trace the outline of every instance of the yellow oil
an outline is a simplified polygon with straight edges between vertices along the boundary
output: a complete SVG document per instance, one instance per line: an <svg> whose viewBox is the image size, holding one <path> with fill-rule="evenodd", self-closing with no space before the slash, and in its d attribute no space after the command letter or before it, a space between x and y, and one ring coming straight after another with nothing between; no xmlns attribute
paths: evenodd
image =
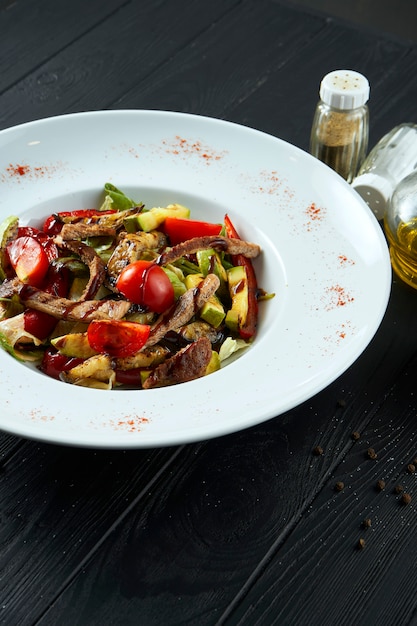
<svg viewBox="0 0 417 626"><path fill-rule="evenodd" d="M397 276L413 288L417 289L417 218L414 218L407 222L402 222L398 225L396 233L393 234L386 219L384 223L385 232L390 246L390 258L393 269Z"/></svg>

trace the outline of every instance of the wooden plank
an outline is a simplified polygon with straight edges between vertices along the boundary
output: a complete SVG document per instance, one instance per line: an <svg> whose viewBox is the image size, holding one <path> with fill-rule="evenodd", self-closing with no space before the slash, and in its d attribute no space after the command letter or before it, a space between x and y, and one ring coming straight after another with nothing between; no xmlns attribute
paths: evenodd
<svg viewBox="0 0 417 626"><path fill-rule="evenodd" d="M417 356L413 357L398 377L398 383L390 392L385 402L375 409L368 427L362 431L360 441L350 443L350 449L343 462L329 477L325 487L305 513L294 531L282 545L277 545L274 555L270 554L268 564L245 597L236 598L235 611L229 610L226 616L234 623L300 625L308 623L311 615L315 615L315 622L327 626L338 624L397 626L414 623L417 606L415 591L415 528L417 489L416 474L408 470L409 463L414 464L417 457L416 409L413 383L417 366ZM407 505L402 502L402 493L409 493L413 500ZM336 482L343 482L345 486L339 493L334 490ZM368 450L374 447L377 457L371 460ZM369 518L371 526L366 530L362 522ZM359 548L359 539L365 540L365 548ZM385 487L381 490L377 483L384 480ZM397 485L402 485L404 492L397 493Z"/></svg>
<svg viewBox="0 0 417 626"><path fill-rule="evenodd" d="M404 74L403 59L413 52L409 45L381 38L371 38L349 26L342 27L330 20L326 22L308 17L297 11L290 11L285 7L267 4L262 7L262 14L267 16L265 23L258 12L258 6L247 3L239 14L233 13L222 22L223 28L199 38L190 49L186 49L170 62L158 69L120 99L112 104L112 108L158 108L192 112L231 120L273 134L308 151L310 130L322 77L334 68L347 66L362 72L367 76L371 84L370 113L370 143L375 143L384 132L377 123L381 106L388 108L387 115L398 119L400 114L393 98L384 99L383 94L393 93L397 73ZM229 47L227 32L235 32L233 50ZM402 91L410 86L406 79ZM195 76L201 76L201 81L196 81Z"/></svg>
<svg viewBox="0 0 417 626"><path fill-rule="evenodd" d="M63 623L109 623L117 617L120 622L135 623L139 616L143 623L182 623L214 624L230 605L232 618L236 617L234 599L251 618L250 599L257 601L262 591L271 602L268 584L276 576L285 585L285 572L292 581L305 582L291 566L295 553L309 582L308 566L314 564L312 549L304 556L302 515L314 515L321 529L328 523L328 505L336 506L335 519L356 505L352 490L343 501L328 491L335 479L357 469L364 438L356 449L345 433L352 430L375 432L369 426L380 424L376 410L386 395L387 382L400 375L417 347L409 328L413 327L415 294L394 284L395 297L373 345L350 370L322 394L290 413L246 432L184 448L174 460L170 451L115 453L68 450L26 442L5 466L0 501L4 523L0 529L1 596L4 622L52 624ZM297 82L297 69L305 67L315 91L324 66L324 56L313 56L319 37L333 33L335 60L352 47L351 30L340 36L315 19L299 21L300 14L258 3L246 3L211 27L216 32L188 41L183 31L184 52L178 51L180 40L167 46L154 63L149 55L137 89L123 64L120 87L116 79L119 64L108 65L117 106L126 106L126 102L175 103L183 110L202 111L241 121L247 113L259 128L271 118L275 128L286 128L285 120L296 120L288 135L304 142L310 123L304 114L306 86ZM376 84L384 91L384 71L405 61L402 75L407 75L409 50L381 41L373 42L355 37L351 61L370 47L369 68L380 58ZM97 67L97 82L74 103L77 85L67 84L70 105L95 103L106 68ZM339 544L339 553L350 558L349 580L361 579L360 564L348 554L357 535L356 516L362 509L356 508L351 539ZM280 78L299 88L292 100L300 106L288 111L289 101L280 100ZM379 96L375 99L387 121L394 105L403 107L403 100L385 104ZM33 82L39 102L33 117L57 106L42 99ZM378 502L367 481L359 493L374 507ZM396 407L393 399L379 432L388 444L388 416ZM31 84L26 82L8 103L17 103L20 93L29 98ZM393 500L387 497L381 519L388 521ZM314 458L310 451L319 442L325 450L323 457ZM403 431L410 435L411 413L402 418ZM258 11L268 10L265 28L257 21ZM16 111L16 120L32 113L26 105ZM102 25L83 41L82 50L95 38ZM249 82L260 76L254 91L245 81L246 67ZM371 470L361 457L361 473ZM321 555L323 566L328 566L329 553ZM399 457L397 472L406 456L404 449ZM413 606L411 599L402 615L408 615ZM67 100L63 86L55 92ZM339 527L332 521L332 540ZM77 41L77 63L83 57ZM95 73L91 63L88 69L89 79ZM409 574L410 557L403 559ZM153 475L159 482L153 494ZM318 534L311 541L320 548ZM321 608L310 599L310 608ZM281 556L288 566L281 570ZM119 97L131 89L126 100ZM267 606L259 607L269 617ZM252 24L255 37L249 39Z"/></svg>
<svg viewBox="0 0 417 626"><path fill-rule="evenodd" d="M24 444L24 440L18 437L4 433L0 431L0 473L5 464L12 455L19 451L20 447Z"/></svg>
<svg viewBox="0 0 417 626"><path fill-rule="evenodd" d="M15 525L9 524L2 539L4 564L7 574L2 591L11 616L40 615L61 589L65 590L40 622L55 624L63 620L105 624L113 614L132 622L137 615L167 624L189 619L191 623L212 624L238 594L264 560L298 523L301 516L328 481L329 472L335 473L352 445L345 440L346 424L362 429L367 426L373 401L384 393L386 383L416 348L407 331L401 330L396 345L387 347L381 334L371 358L365 354L352 373L341 378L326 392L297 410L249 431L198 446L188 446L175 463L163 471L157 495L142 493L144 482L140 481L147 454L130 455L127 463L122 455L100 454L100 460L87 472L96 455L71 451L58 452L29 443L9 466L3 481L2 507ZM201 104L208 110L238 117L246 105L257 124L263 123L265 103L279 96L279 84L272 85L271 74L261 75L272 51L277 55L283 41L290 42L282 61L280 77L289 80L293 70L311 58L315 42L322 25L316 21L299 24L290 13L274 9L265 29L254 29L255 54L248 44L249 24L256 24L256 6L247 4L243 12L245 28L239 31L237 15L229 15L217 25L216 37L201 36L189 49L149 79L150 91L144 91L145 98L175 92L178 104L191 102L193 111ZM210 65L220 68L228 50L231 60L208 79L208 90L188 84L186 78L206 72ZM305 463L314 444L318 441L326 448L326 455L315 465ZM252 81L257 72L267 81L259 80L255 93L242 81L246 65ZM231 26L235 26L239 45L222 45ZM375 354L379 363L388 355L390 364L382 377L375 368ZM110 521L118 525L119 536L105 535ZM152 456L150 477L165 460ZM40 507L31 494L39 494L43 486L46 495ZM48 591L48 572L54 572L55 588ZM131 511L122 501L139 495ZM337 400L346 395L350 401L346 412ZM383 46L385 65L391 60L390 49ZM389 320L391 337L398 319L394 315ZM210 40L218 44L206 58ZM178 91L166 91L171 79ZM70 534L67 528L77 520L77 526ZM402 330L413 321L404 317ZM346 40L334 35L340 47ZM263 83L268 87L256 100ZM32 472L40 455L38 473ZM243 55L234 73L238 56ZM309 38L310 46L301 45ZM357 379L364 381L358 389ZM109 509L113 515L106 521Z"/></svg>
<svg viewBox="0 0 417 626"><path fill-rule="evenodd" d="M35 616L41 614L70 577L82 568L83 560L96 550L107 535L111 535L114 524L131 510L140 511L139 503L147 492L155 489L161 473L167 472L179 449L171 448L152 451L96 451L25 442L3 467L0 476L0 507L2 523L0 527L0 591L3 623L23 625L36 622Z"/></svg>
<svg viewBox="0 0 417 626"><path fill-rule="evenodd" d="M249 2L244 3L238 10L230 13L216 27L205 33L189 46L138 84L118 100L113 101L112 108L156 108L201 114L240 121L240 117L234 111L240 107L245 108L247 101L260 90L267 94L272 107L280 86L278 70L292 58L298 58L299 50L318 35L325 25L322 19L312 17L301 19L299 13L269 2ZM252 120L252 125L259 127L264 117L259 107L257 120ZM275 109L273 117L279 116L279 109Z"/></svg>
<svg viewBox="0 0 417 626"><path fill-rule="evenodd" d="M0 53L2 65L2 70L0 74L0 92L2 92L45 62L60 51L126 4L126 0L109 0L93 1L73 0L69 2L57 2L53 0L45 0L41 2L34 2L30 0L19 0L19 1L3 3L0 7L0 24L1 32Z"/></svg>
<svg viewBox="0 0 417 626"><path fill-rule="evenodd" d="M406 61L411 50L409 46L379 38L371 38L350 27L343 28L330 21L307 45L300 62L301 54L292 55L287 61L271 70L269 81L233 110L233 117L246 125L259 127L266 132L275 135L308 151L311 126L315 108L319 98L319 88L321 80L326 73L335 69L346 67L363 73L368 78L371 88L369 103L370 117L370 144L374 144L384 132L379 121L381 108L385 108L389 119L399 119L405 103L399 108L393 99L385 97L402 83L394 77L404 74L404 67L410 67ZM284 91L278 87L284 82L286 86ZM261 117L259 111L264 112Z"/></svg>
<svg viewBox="0 0 417 626"><path fill-rule="evenodd" d="M289 5L302 7L308 11L334 17L349 23L354 23L358 29L367 29L373 36L383 34L402 40L406 39L416 42L417 38L416 24L417 20L417 6L414 0L398 0L395 4L390 0L355 0L343 3L332 0L285 0ZM272 0L282 2L284 0Z"/></svg>
<svg viewBox="0 0 417 626"><path fill-rule="evenodd" d="M390 408L385 412L386 423L380 421L382 400L387 394L387 383L402 376L408 360L417 352L417 338L409 338L414 292L396 283L394 303L372 345L348 372L317 396L291 412L252 429L195 446L187 446L155 493L121 521L117 537L110 536L81 573L76 577L39 622L41 626L52 625L64 619L104 624L115 613L126 623L133 623L139 613L144 624L197 623L202 626L220 623L270 624L277 614L285 626L308 623L308 611L328 610L328 626L337 622L360 624L360 612L378 588L385 571L374 564L384 538L383 519L392 519L398 503L389 495L375 493L374 486L379 477L395 482L412 454L411 446L395 459L391 475L389 434L407 427L405 441L412 437L414 407L396 424ZM360 521L367 511L378 512L381 534L364 570L355 546L361 534ZM407 610L414 606L410 534L405 532L415 512L409 507L405 521L401 554L409 573ZM357 618L351 622L342 621L343 601L328 594L333 582L326 569L345 582L352 595L342 596L357 604L347 615ZM386 472L380 474L364 453L371 444L379 450L386 443ZM316 602L310 590L317 576L327 576ZM391 616L403 607L403 592L393 596ZM349 485L343 495L332 490L336 481L342 479ZM340 533L347 515L351 515L351 536ZM353 594L357 581L367 581L366 593ZM356 429L363 437L356 445L349 436ZM322 457L312 454L316 444L324 448ZM260 607L260 619L253 609L255 605ZM395 338L388 346L385 337ZM299 613L287 600L288 594ZM342 571L347 558L348 572ZM407 545L411 553L405 558Z"/></svg>
<svg viewBox="0 0 417 626"><path fill-rule="evenodd" d="M170 58L180 49L192 44L193 40L212 25L237 4L239 0L213 0L203 3L196 0L184 0L181 12L176 4L165 0L141 0L141 2L126 2L114 14L81 33L79 37L65 47L56 49L57 44L55 40L55 55L38 66L25 78L14 85L0 96L0 128L36 119L75 111L104 109ZM72 10L72 4L64 3L68 10ZM16 37L16 26L13 32Z"/></svg>

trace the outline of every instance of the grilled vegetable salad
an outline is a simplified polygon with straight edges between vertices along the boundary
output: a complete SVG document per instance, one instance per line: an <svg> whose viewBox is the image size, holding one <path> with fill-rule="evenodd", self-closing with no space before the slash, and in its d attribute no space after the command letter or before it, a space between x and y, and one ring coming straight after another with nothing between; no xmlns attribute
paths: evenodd
<svg viewBox="0 0 417 626"><path fill-rule="evenodd" d="M10 216L0 226L0 345L12 355L21 361L33 361L43 373L68 383L102 389L121 387L147 389L181 383L204 376L220 368L223 361L252 342L256 334L259 300L273 297L258 288L252 262L261 252L259 245L241 240L227 214L222 224L193 220L187 207L178 204L149 208L136 202L108 182L104 187L104 200L100 208L61 212L48 216L40 229L21 225L18 217Z"/></svg>

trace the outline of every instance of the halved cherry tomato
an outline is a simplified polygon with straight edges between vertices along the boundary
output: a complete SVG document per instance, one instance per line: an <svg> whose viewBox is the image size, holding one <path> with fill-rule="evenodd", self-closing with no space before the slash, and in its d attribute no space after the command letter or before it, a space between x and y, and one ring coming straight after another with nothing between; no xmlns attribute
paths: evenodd
<svg viewBox="0 0 417 626"><path fill-rule="evenodd" d="M87 332L88 341L91 347L98 352L117 358L121 358L131 356L137 352L143 347L147 340L150 332L150 326L141 324L135 322L111 320L95 320L90 323Z"/></svg>
<svg viewBox="0 0 417 626"><path fill-rule="evenodd" d="M53 348L48 348L45 352L41 363L39 366L40 371L53 378L59 380L62 372L70 370L73 367L83 362L83 359L79 358L65 356L61 354Z"/></svg>
<svg viewBox="0 0 417 626"><path fill-rule="evenodd" d="M245 324L239 329L239 335L247 341L253 338L256 334L258 319L258 289L256 275L251 260L241 254L232 256L232 261L233 265L239 265L245 267L248 283L248 312ZM241 239L228 215L226 214L224 219L225 223L226 235L230 238Z"/></svg>
<svg viewBox="0 0 417 626"><path fill-rule="evenodd" d="M51 262L58 257L58 249L52 238L44 232L34 227L27 226L25 227L19 227L17 235L19 237L24 236L28 236L32 237L41 243L47 255L49 262Z"/></svg>
<svg viewBox="0 0 417 626"><path fill-rule="evenodd" d="M41 243L36 239L30 236L18 237L8 244L6 249L12 266L21 281L37 288L42 282L47 272L49 265L48 257Z"/></svg>
<svg viewBox="0 0 417 626"><path fill-rule="evenodd" d="M44 232L49 235L56 235L61 231L63 224L63 219L66 217L72 217L82 219L88 218L97 215L111 214L117 212L115 209L109 209L101 212L99 209L78 209L80 210L58 212L51 215L45 220L43 227Z"/></svg>
<svg viewBox="0 0 417 626"><path fill-rule="evenodd" d="M167 217L164 222L162 229L169 238L172 245L175 245L184 241L197 237L216 235L219 235L222 229L222 225L201 221L185 219L183 218Z"/></svg>
<svg viewBox="0 0 417 626"><path fill-rule="evenodd" d="M150 261L146 261L138 260L126 266L121 272L116 282L116 287L127 299L136 304L138 304L156 313L161 313L170 307L174 301L174 291L173 286L167 275L161 267Z"/></svg>

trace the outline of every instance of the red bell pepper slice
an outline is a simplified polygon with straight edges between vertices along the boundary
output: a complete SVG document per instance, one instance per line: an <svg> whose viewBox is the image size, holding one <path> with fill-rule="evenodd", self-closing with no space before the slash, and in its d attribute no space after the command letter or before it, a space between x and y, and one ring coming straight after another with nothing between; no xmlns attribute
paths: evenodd
<svg viewBox="0 0 417 626"><path fill-rule="evenodd" d="M46 339L52 332L57 324L58 320L49 314L44 312L31 309L26 309L24 313L24 327L25 331L33 335L42 341ZM70 282L70 273L67 268L57 269L54 265L50 265L43 287L44 291L58 297L66 297L68 293Z"/></svg>
<svg viewBox="0 0 417 626"><path fill-rule="evenodd" d="M28 309L24 311L24 330L42 341L46 339L51 334L55 327L58 320L50 315L48 313L32 309Z"/></svg>
<svg viewBox="0 0 417 626"><path fill-rule="evenodd" d="M87 331L88 341L91 347L98 352L117 358L121 358L131 356L137 352L143 347L147 340L150 332L150 326L134 322L111 320L95 320L90 323Z"/></svg>
<svg viewBox="0 0 417 626"><path fill-rule="evenodd" d="M82 363L84 359L64 356L53 348L48 348L45 352L41 363L39 366L40 371L53 378L59 380L62 372L68 371L77 365Z"/></svg>
<svg viewBox="0 0 417 626"><path fill-rule="evenodd" d="M222 229L222 225L202 221L186 219L186 218L167 217L164 222L162 229L169 238L172 245L175 245L196 237L219 235Z"/></svg>
<svg viewBox="0 0 417 626"><path fill-rule="evenodd" d="M110 209L101 211L98 209L78 209L80 210L58 212L51 215L45 220L42 231L49 235L58 235L62 228L64 218L69 217L78 218L79 220L88 218L93 216L111 214L118 211L115 209Z"/></svg>
<svg viewBox="0 0 417 626"><path fill-rule="evenodd" d="M141 368L135 368L128 370L124 370L116 369L115 371L117 384L118 383L122 385L131 386L137 388L141 386Z"/></svg>
<svg viewBox="0 0 417 626"><path fill-rule="evenodd" d="M251 260L241 254L231 256L233 265L245 267L248 283L248 311L246 321L239 330L239 336L247 341L253 339L256 333L258 321L258 288L256 276ZM226 214L224 218L225 228L227 237L237 239L241 239L228 215Z"/></svg>

